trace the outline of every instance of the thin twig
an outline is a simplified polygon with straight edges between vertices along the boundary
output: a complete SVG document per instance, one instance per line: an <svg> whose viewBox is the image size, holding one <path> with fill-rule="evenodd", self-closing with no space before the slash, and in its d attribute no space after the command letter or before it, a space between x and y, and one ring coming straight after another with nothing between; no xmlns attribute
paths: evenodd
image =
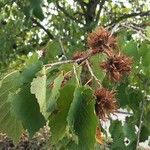
<svg viewBox="0 0 150 150"><path fill-rule="evenodd" d="M87 56L74 60L66 60L53 63L49 64L47 64L45 65L46 69L47 70L52 67L55 66L64 64L75 63L81 63L85 60L89 58L91 55L91 54L90 52Z"/></svg>
<svg viewBox="0 0 150 150"><path fill-rule="evenodd" d="M95 76L92 69L89 64L88 60L86 60L86 64L91 75L95 80L96 82L97 80L97 84L98 83L100 87L102 86L99 79Z"/></svg>
<svg viewBox="0 0 150 150"><path fill-rule="evenodd" d="M91 77L85 84L84 86L88 85L93 79L93 77Z"/></svg>
<svg viewBox="0 0 150 150"><path fill-rule="evenodd" d="M49 64L47 64L45 65L46 69L48 69L54 66L65 64L72 63L76 62L73 60L64 60L66 61L61 61Z"/></svg>
<svg viewBox="0 0 150 150"><path fill-rule="evenodd" d="M54 38L54 36L50 33L51 32L47 29L39 22L34 18L32 17L31 19L34 24L35 22L35 24L46 32L49 38L53 40Z"/></svg>
<svg viewBox="0 0 150 150"><path fill-rule="evenodd" d="M144 31L139 29L140 28L137 29L134 27L130 25L124 24L119 24L124 27L132 30L135 31L135 32L140 34L145 40L150 41L149 38L147 38L145 34L141 33Z"/></svg>
<svg viewBox="0 0 150 150"><path fill-rule="evenodd" d="M76 69L80 67L84 64L85 64L85 61L83 61L83 62L79 64L76 68ZM65 75L70 73L73 72L73 68L72 70L68 71Z"/></svg>
<svg viewBox="0 0 150 150"><path fill-rule="evenodd" d="M149 38L148 39L144 33L145 31L143 28L137 27L136 26L131 24L132 23L126 22L122 23L118 23L112 28L110 36L114 34L118 29L124 28L124 27L133 31L141 35L142 38L148 41L150 41Z"/></svg>
<svg viewBox="0 0 150 150"><path fill-rule="evenodd" d="M117 24L112 28L110 36L111 36L115 33L119 26L119 23Z"/></svg>
<svg viewBox="0 0 150 150"><path fill-rule="evenodd" d="M133 114L129 112L119 111L119 110L115 112L118 113L128 115L133 115Z"/></svg>
<svg viewBox="0 0 150 150"><path fill-rule="evenodd" d="M76 79L78 86L80 85L80 81L79 81L76 69L76 67L77 66L73 65L73 69Z"/></svg>
<svg viewBox="0 0 150 150"><path fill-rule="evenodd" d="M64 47L63 48L63 44L60 37L59 40L59 41L62 53L67 61L67 58Z"/></svg>
<svg viewBox="0 0 150 150"><path fill-rule="evenodd" d="M140 140L140 136L141 132L142 124L144 112L145 102L147 93L146 92L147 87L147 83L145 83L144 88L144 93L142 101L142 106L141 110L142 108L141 112L139 124L138 130L137 139L136 150L138 150Z"/></svg>
<svg viewBox="0 0 150 150"><path fill-rule="evenodd" d="M121 16L117 18L119 19L114 20L109 24L106 26L110 26L114 24L118 23L123 20L126 19L138 16L142 17L145 16L150 16L150 11L146 11L144 12L134 13L128 14L124 14Z"/></svg>
<svg viewBox="0 0 150 150"><path fill-rule="evenodd" d="M137 30L141 30L139 31L144 32L146 31L142 28L132 24L131 22L130 25L131 27L136 29Z"/></svg>

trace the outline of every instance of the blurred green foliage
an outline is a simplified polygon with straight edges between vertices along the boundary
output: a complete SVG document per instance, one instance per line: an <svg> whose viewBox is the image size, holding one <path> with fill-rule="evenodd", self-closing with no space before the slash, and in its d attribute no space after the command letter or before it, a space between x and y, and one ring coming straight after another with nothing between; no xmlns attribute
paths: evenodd
<svg viewBox="0 0 150 150"><path fill-rule="evenodd" d="M76 51L84 51L88 49L86 40L88 34L98 26L105 26L110 32L114 30L114 35L117 36L118 48L121 52L133 58L133 62L132 71L129 77L125 77L121 82L117 83L110 82L98 64L106 60L105 55L97 55L90 58L92 71L101 82L103 86L116 90L119 107L133 113L128 117L126 117L124 123L118 120L111 120L111 124L109 130L111 136L107 135L105 128L101 127L105 136L104 144L107 148L117 150L135 150L138 135L136 129L141 124L139 143L145 141L150 134L150 53L150 12L149 8L150 2L147 0L134 0L122 1L113 0L109 1L105 0L74 0L70 1L64 0L1 0L0 3L0 99L0 132L4 132L16 142L25 128L31 136L48 122L51 129L52 138L52 142L57 148L90 150L95 148L102 147L96 142L95 137L96 127L100 125L95 113L93 92L98 86L94 84L90 87L86 85L81 85L81 75L83 79L90 76L89 72L82 73L85 71L80 64L61 64L48 66L47 63L56 63L67 59L70 60ZM71 76L70 80L65 78L67 73ZM125 137L130 141L127 145L125 142ZM141 114L143 114L142 119L142 123L140 122ZM113 139L109 144L109 138Z"/></svg>

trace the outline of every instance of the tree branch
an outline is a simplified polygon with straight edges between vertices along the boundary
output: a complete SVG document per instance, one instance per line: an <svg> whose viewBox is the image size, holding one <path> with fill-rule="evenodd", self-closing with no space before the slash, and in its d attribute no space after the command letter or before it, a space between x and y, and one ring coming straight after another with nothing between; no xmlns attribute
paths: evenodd
<svg viewBox="0 0 150 150"><path fill-rule="evenodd" d="M80 63L89 58L89 56L90 58L92 53L90 52L89 54L84 57L74 60L69 60L61 61L49 64L44 65L47 69L51 68L51 67L64 64L75 63Z"/></svg>
<svg viewBox="0 0 150 150"><path fill-rule="evenodd" d="M125 14L118 18L119 19L114 20L109 24L106 26L110 26L114 24L118 23L123 20L126 19L138 16L144 17L142 16L150 16L150 11L147 11L145 12L133 13L129 14Z"/></svg>
<svg viewBox="0 0 150 150"><path fill-rule="evenodd" d="M35 23L35 24L46 32L49 38L53 40L54 39L56 38L51 34L49 30L48 30L39 22L34 18L32 17L30 18L33 23ZM17 1L17 5L23 10L23 8L21 4L21 1Z"/></svg>
<svg viewBox="0 0 150 150"><path fill-rule="evenodd" d="M96 9L99 2L99 0L90 0L88 4L87 5L87 13L85 14L86 24L88 26L94 21L95 17Z"/></svg>
<svg viewBox="0 0 150 150"><path fill-rule="evenodd" d="M120 26L130 29L136 32L137 34L138 32L141 36L143 38L147 41L149 42L150 41L149 38L148 39L144 33L144 29L140 28L141 27L136 27L131 24L127 23L129 24L120 24Z"/></svg>
<svg viewBox="0 0 150 150"><path fill-rule="evenodd" d="M85 5L87 8L87 3L83 2L85 1L79 0L75 0L78 2L82 9L85 14L86 12L86 10Z"/></svg>
<svg viewBox="0 0 150 150"><path fill-rule="evenodd" d="M33 23L34 23L46 32L49 37L49 38L53 40L54 38L54 36L48 31L50 30L48 30L41 24L39 23L41 22L39 22L35 19L32 17L31 19Z"/></svg>
<svg viewBox="0 0 150 150"><path fill-rule="evenodd" d="M59 10L63 12L66 16L66 17L70 18L70 19L75 21L76 22L80 23L81 24L85 24L79 20L75 18L66 11L67 10L63 8L65 7L61 7L58 2L59 1L56 1L56 5Z"/></svg>
<svg viewBox="0 0 150 150"><path fill-rule="evenodd" d="M101 0L100 4L99 5L99 9L96 16L96 24L98 24L99 18L104 5L106 1L107 0Z"/></svg>

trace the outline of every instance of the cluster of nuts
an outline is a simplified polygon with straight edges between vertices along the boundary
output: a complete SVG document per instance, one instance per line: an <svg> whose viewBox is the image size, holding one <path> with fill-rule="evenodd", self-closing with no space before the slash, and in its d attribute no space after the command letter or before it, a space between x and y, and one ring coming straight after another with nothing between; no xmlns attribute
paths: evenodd
<svg viewBox="0 0 150 150"><path fill-rule="evenodd" d="M121 80L124 75L128 75L131 71L132 59L125 55L121 53L118 49L117 42L117 38L115 37L103 27L100 27L88 35L87 41L87 45L89 49L89 51L80 52L76 52L73 57L74 60L79 59L85 57L85 59L88 54L92 54L89 56L91 56L102 53L106 54L107 58L107 60L106 61L101 63L100 66L106 73L106 74L110 80L116 82L121 81ZM116 92L112 90L111 91L103 87L95 90L96 102L95 106L95 110L97 115L100 119L105 120L111 116L109 115L115 113L118 107L116 97L115 99Z"/></svg>

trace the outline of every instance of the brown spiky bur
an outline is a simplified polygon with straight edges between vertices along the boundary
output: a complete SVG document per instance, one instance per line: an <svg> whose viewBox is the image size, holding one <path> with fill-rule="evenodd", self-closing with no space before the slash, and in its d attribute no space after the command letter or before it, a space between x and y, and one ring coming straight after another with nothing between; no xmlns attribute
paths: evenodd
<svg viewBox="0 0 150 150"><path fill-rule="evenodd" d="M108 57L107 61L104 62L100 65L102 69L103 69L107 72L106 73L110 79L116 82L116 81L120 81L124 75L126 75L130 73L131 71L132 60L131 58L126 56L119 53L120 54L113 55L109 57Z"/></svg>
<svg viewBox="0 0 150 150"><path fill-rule="evenodd" d="M96 54L100 52L104 52L109 55L110 55L110 52L111 54L113 50L116 49L116 39L115 37L111 35L111 33L107 31L107 30L102 27L100 27L98 28L94 31L88 35L87 42L88 47L92 50L93 54Z"/></svg>
<svg viewBox="0 0 150 150"><path fill-rule="evenodd" d="M109 91L108 89L104 88L98 88L95 92L96 99L95 110L98 117L104 121L108 119L110 116L110 115L115 113L118 107L117 102L115 97L116 93L115 91Z"/></svg>

